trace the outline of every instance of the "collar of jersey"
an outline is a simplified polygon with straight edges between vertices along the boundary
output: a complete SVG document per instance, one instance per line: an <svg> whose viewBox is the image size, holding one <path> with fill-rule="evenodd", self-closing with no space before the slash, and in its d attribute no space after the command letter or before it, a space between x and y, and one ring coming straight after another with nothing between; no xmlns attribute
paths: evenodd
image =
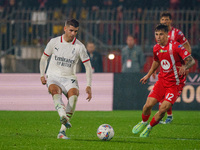
<svg viewBox="0 0 200 150"><path fill-rule="evenodd" d="M66 42L64 39L63 34L61 37L61 43L66 43L70 44L68 43L74 44L76 40L76 37L73 37L75 38L71 41L73 42Z"/></svg>

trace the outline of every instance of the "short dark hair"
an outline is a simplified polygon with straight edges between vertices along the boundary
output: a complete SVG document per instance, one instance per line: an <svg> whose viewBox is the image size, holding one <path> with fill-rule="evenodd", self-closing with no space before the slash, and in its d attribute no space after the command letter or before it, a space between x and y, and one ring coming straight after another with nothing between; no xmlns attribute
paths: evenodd
<svg viewBox="0 0 200 150"><path fill-rule="evenodd" d="M128 34L127 38L130 37L132 37L134 40L135 38L133 35L129 34Z"/></svg>
<svg viewBox="0 0 200 150"><path fill-rule="evenodd" d="M163 24L158 24L155 29L155 31L158 31L163 30L163 31L168 33L168 26Z"/></svg>
<svg viewBox="0 0 200 150"><path fill-rule="evenodd" d="M165 11L161 13L160 18L165 17L169 17L170 21L172 19L172 15L167 11Z"/></svg>
<svg viewBox="0 0 200 150"><path fill-rule="evenodd" d="M95 46L94 42L90 41L88 41L87 44L94 44Z"/></svg>
<svg viewBox="0 0 200 150"><path fill-rule="evenodd" d="M65 26L69 25L68 26L70 25L76 28L77 27L79 27L79 22L75 19L69 19L65 21Z"/></svg>

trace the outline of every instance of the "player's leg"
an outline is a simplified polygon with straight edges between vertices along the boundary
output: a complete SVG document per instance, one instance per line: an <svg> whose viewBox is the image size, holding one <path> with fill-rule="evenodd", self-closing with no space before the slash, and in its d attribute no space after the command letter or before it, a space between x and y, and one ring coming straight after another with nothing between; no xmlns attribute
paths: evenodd
<svg viewBox="0 0 200 150"><path fill-rule="evenodd" d="M76 88L71 88L68 93L67 95L68 99L68 102L66 108L66 114L71 120L71 118L73 115L75 111L77 101L79 93L79 90Z"/></svg>
<svg viewBox="0 0 200 150"><path fill-rule="evenodd" d="M72 115L74 114L77 101L79 91L77 90L79 89L73 88L72 89L71 88L67 94L68 100L68 101L65 112L68 118L71 119ZM67 128L65 124L64 126L62 123L58 136L59 139L59 136L66 136L66 135L65 133ZM70 125L71 127L71 124Z"/></svg>
<svg viewBox="0 0 200 150"><path fill-rule="evenodd" d="M162 121L164 120L162 118L159 123L162 124L166 124L166 121ZM160 107L162 103L164 100L163 98L159 103L159 110L160 108ZM168 114L168 111L167 112ZM169 111L169 113L170 113L170 112Z"/></svg>
<svg viewBox="0 0 200 150"><path fill-rule="evenodd" d="M64 88L63 92L66 96L68 99L68 101L65 112L68 118L71 119L72 115L74 114L77 100L79 93L79 89L77 80L73 79L65 79L63 83ZM62 125L61 126L59 133L60 134L62 134L66 132L66 126Z"/></svg>
<svg viewBox="0 0 200 150"><path fill-rule="evenodd" d="M179 94L179 86L176 86L175 84L175 86L168 88L165 89L165 95L164 100L161 105L158 112L155 114L150 123L140 135L140 137L148 137L150 132L151 132L152 128L153 127L158 124L161 119L162 119L169 108L172 107L172 106L175 102ZM162 92L162 89L161 90Z"/></svg>
<svg viewBox="0 0 200 150"><path fill-rule="evenodd" d="M167 117L164 123L167 124L171 123L173 120L172 107L170 107L167 112ZM184 86L186 84L183 83L179 85L178 88L178 93L177 97L180 97L181 94ZM188 73L188 72L187 71L187 73Z"/></svg>
<svg viewBox="0 0 200 150"><path fill-rule="evenodd" d="M51 94L53 98L55 108L57 111L60 117L66 116L65 111L65 106L62 100L62 89L58 86L55 84L51 84L49 87L49 91Z"/></svg>
<svg viewBox="0 0 200 150"><path fill-rule="evenodd" d="M159 123L159 122L164 116L167 111L172 105L173 104L168 101L163 101L159 109L159 110L154 116L149 124L140 135L140 137L148 137L152 129L152 127L153 127Z"/></svg>
<svg viewBox="0 0 200 150"><path fill-rule="evenodd" d="M69 120L66 115L65 112L65 106L62 100L62 89L58 86L55 84L51 84L49 87L49 91L51 94L53 98L55 108L57 111L60 117L60 120L63 126L67 123L65 122L69 122ZM63 139L67 139L69 138L65 135L64 131L62 134L62 132L58 134L57 138Z"/></svg>
<svg viewBox="0 0 200 150"><path fill-rule="evenodd" d="M151 114L152 107L158 102L156 98L150 97L148 97L146 102L144 106L143 107L142 117L142 121L138 123L138 124L133 127L132 132L135 134L139 133L141 131L145 128L148 123L149 122L147 122Z"/></svg>
<svg viewBox="0 0 200 150"><path fill-rule="evenodd" d="M167 112L167 117L165 121L165 124L168 124L172 122L173 120L172 107L170 107Z"/></svg>

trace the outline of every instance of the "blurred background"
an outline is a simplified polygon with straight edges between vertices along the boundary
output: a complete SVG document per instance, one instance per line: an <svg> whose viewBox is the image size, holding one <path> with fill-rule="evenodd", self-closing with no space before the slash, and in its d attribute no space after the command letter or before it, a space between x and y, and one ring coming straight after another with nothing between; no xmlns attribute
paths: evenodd
<svg viewBox="0 0 200 150"><path fill-rule="evenodd" d="M200 0L115 0L0 0L0 73L39 73L39 60L48 41L52 38L63 34L64 21L69 18L75 18L80 22L80 26L77 38L85 44L89 41L95 43L96 51L99 53L102 60L102 70L98 72L109 72L118 73L122 71L122 65L121 50L126 44L126 39L129 34L134 35L134 42L141 47L145 57L144 65L141 71L143 73L147 72L151 65L153 45L155 44L154 33L154 28L159 21L161 11L167 10L172 14L173 20L173 26L181 30L190 43L192 48L192 54L196 61L196 65L189 70L194 73L200 73L200 65L197 65L200 61ZM79 65L76 72L81 72L81 65Z"/></svg>

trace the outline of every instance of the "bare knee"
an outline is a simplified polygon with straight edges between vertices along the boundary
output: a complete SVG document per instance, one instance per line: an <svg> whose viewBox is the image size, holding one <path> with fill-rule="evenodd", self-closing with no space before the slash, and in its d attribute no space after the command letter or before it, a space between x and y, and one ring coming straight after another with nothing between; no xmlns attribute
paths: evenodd
<svg viewBox="0 0 200 150"><path fill-rule="evenodd" d="M69 90L67 94L68 99L69 98L74 95L79 96L79 90L75 88L73 88Z"/></svg>
<svg viewBox="0 0 200 150"><path fill-rule="evenodd" d="M153 106L157 103L157 100L154 98L148 97L146 102L144 106L143 105L143 109L147 110L151 110Z"/></svg>
<svg viewBox="0 0 200 150"><path fill-rule="evenodd" d="M164 116L167 111L172 105L170 102L166 101L164 101L161 105L160 109L159 107L159 113L158 111L159 115L160 115L164 117Z"/></svg>
<svg viewBox="0 0 200 150"><path fill-rule="evenodd" d="M152 107L157 103L157 99L156 99L152 97L148 97L146 102L144 106L143 107L143 114L146 115L150 115L151 113Z"/></svg>
<svg viewBox="0 0 200 150"><path fill-rule="evenodd" d="M61 94L62 92L61 88L56 85L53 84L49 86L49 92L50 92L52 96L56 94Z"/></svg>

